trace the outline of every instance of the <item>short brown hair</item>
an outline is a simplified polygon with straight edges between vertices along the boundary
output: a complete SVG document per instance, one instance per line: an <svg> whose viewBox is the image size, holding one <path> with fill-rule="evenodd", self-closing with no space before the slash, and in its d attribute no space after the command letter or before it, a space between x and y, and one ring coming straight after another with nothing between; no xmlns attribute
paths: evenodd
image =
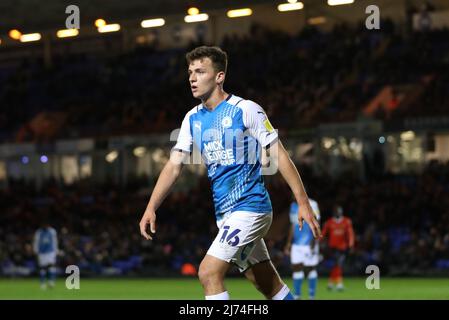
<svg viewBox="0 0 449 320"><path fill-rule="evenodd" d="M187 63L189 64L196 60L204 58L210 58L212 62L214 69L218 72L222 71L226 73L227 67L227 54L221 48L214 46L201 46L194 49L186 54Z"/></svg>

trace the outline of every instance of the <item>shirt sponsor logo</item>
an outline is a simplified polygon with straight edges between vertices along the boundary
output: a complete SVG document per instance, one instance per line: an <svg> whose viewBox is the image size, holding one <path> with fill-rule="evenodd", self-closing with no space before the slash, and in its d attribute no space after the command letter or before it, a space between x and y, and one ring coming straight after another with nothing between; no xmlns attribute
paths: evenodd
<svg viewBox="0 0 449 320"><path fill-rule="evenodd" d="M225 149L223 146L222 141L218 140L204 143L204 149L203 153L209 163L214 163L218 162L221 165L231 165L235 164L235 160L234 155L232 149Z"/></svg>

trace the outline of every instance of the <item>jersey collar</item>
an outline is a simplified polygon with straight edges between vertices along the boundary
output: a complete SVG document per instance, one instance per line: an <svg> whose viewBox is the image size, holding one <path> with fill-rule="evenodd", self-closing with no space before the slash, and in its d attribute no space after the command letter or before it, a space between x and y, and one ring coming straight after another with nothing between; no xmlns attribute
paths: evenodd
<svg viewBox="0 0 449 320"><path fill-rule="evenodd" d="M224 100L219 103L212 111L207 108L202 102L202 105L203 109L207 111L207 112L211 112L211 113L213 112L230 100L230 99L233 95L232 94L228 94L228 97Z"/></svg>

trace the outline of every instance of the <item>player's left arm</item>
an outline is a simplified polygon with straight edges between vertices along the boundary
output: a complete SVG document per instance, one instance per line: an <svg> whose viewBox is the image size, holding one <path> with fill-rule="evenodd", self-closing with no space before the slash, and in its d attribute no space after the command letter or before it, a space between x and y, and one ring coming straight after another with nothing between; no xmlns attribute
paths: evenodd
<svg viewBox="0 0 449 320"><path fill-rule="evenodd" d="M290 157L279 140L277 132L272 126L265 112L261 106L254 102L249 100L245 100L240 103L243 113L243 120L245 127L249 129L250 134L255 137L262 147L269 152L269 160L275 162L274 166L278 166L278 168L291 189L299 206L298 218L300 229L302 229L303 219L308 223L315 237L322 236L318 222L315 217L299 174Z"/></svg>
<svg viewBox="0 0 449 320"><path fill-rule="evenodd" d="M270 148L270 158L273 159L273 156L277 161L279 170L284 179L287 183L292 191L296 200L299 205L299 209L298 216L300 229L302 229L303 221L304 220L309 224L315 238L321 237L321 232L319 224L312 209L300 175L297 169L293 163L288 153L283 146L279 139Z"/></svg>

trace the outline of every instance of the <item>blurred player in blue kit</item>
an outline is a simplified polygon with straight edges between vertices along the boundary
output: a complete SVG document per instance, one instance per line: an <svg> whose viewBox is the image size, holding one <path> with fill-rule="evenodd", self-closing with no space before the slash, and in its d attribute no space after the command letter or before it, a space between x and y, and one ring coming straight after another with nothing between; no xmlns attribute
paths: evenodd
<svg viewBox="0 0 449 320"><path fill-rule="evenodd" d="M56 270L56 261L58 250L58 244L57 233L55 229L51 227L48 222L44 222L41 227L35 232L33 244L33 250L37 257L40 279L40 285L43 290L47 289L47 283L49 288L53 288L55 284Z"/></svg>
<svg viewBox="0 0 449 320"><path fill-rule="evenodd" d="M318 275L316 268L319 262L319 242L315 239L312 231L307 224L300 229L297 218L298 206L297 202L293 202L290 207L290 226L286 245L284 250L285 254L290 256L291 266L293 273L293 279L294 295L295 299L301 299L301 292L303 279L307 277L308 281L309 295L309 299L315 299L317 285ZM316 201L309 198L311 207L318 222L320 219L320 213L318 205Z"/></svg>

